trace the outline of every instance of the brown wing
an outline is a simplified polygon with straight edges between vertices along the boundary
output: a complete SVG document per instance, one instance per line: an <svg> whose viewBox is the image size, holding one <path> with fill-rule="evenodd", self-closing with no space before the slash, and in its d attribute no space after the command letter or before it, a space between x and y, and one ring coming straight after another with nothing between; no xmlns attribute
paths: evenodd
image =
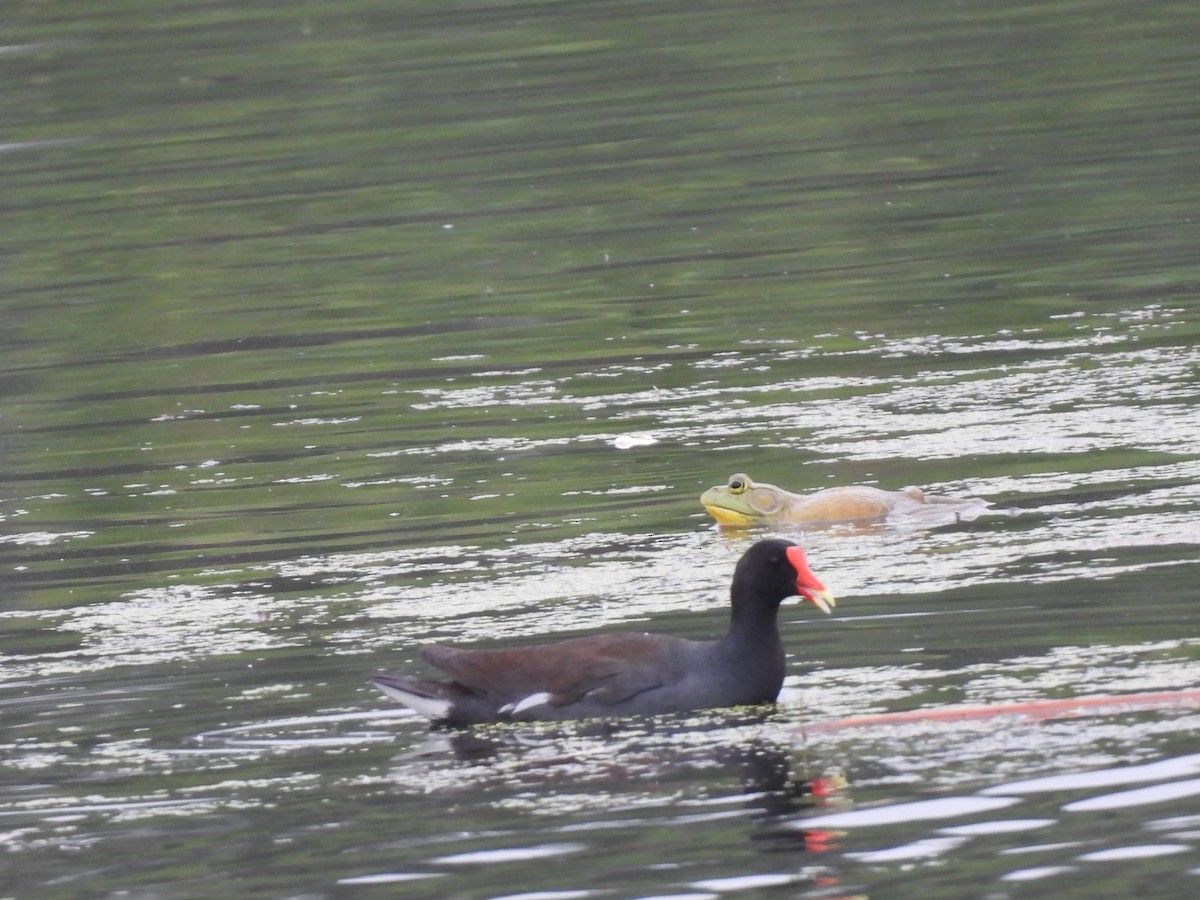
<svg viewBox="0 0 1200 900"><path fill-rule="evenodd" d="M422 648L422 656L473 692L487 697L497 704L514 703L533 694L546 692L554 706L564 706L588 694L596 701L612 703L670 681L676 677L677 639L660 635L623 633L592 636L536 646L501 650L468 650L435 645Z"/></svg>

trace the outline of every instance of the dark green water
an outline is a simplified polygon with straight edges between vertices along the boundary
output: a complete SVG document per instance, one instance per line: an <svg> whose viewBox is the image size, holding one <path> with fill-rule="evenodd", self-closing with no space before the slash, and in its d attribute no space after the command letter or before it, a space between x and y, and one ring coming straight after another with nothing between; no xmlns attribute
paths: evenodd
<svg viewBox="0 0 1200 900"><path fill-rule="evenodd" d="M989 897L1194 897L1200 877L1197 712L1188 702L1089 708L1084 714L825 726L872 713L1194 690L1200 678L1196 609L1200 556L1200 174L1200 11L1192 4L1083 1L1026 6L978 3L94 3L14 5L0 38L0 637L0 897ZM753 535L715 532L696 497L737 470L799 491L852 482L987 497L997 510L968 523L800 533L814 567L842 602L828 619L784 608L790 675L775 713L432 734L364 684L372 670L413 666L420 642L540 640L623 627L706 637L722 630L729 573ZM622 451L616 439L640 432L654 440Z"/></svg>

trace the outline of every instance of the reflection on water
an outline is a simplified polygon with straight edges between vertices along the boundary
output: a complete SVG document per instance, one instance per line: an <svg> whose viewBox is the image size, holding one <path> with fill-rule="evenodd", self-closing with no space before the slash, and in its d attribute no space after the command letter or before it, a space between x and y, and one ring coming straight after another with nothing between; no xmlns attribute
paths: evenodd
<svg viewBox="0 0 1200 900"><path fill-rule="evenodd" d="M1200 542L1200 318L1195 300L1195 12L1185 4L849 4L660 4L374 5L351 0L334 6L188 5L75 4L71 16L26 3L6 22L0 305L0 834L7 890L17 896L333 896L399 890L407 897L862 896L1193 896L1196 876L1196 549ZM758 530L721 534L695 504L701 490L739 470L800 492L847 483L988 498L994 510L972 521L793 531L841 603L830 618L782 608L789 673L777 712L444 734L380 700L364 679L379 667L409 668L421 642L541 641L617 627L709 638L725 631L730 571Z"/></svg>
<svg viewBox="0 0 1200 900"><path fill-rule="evenodd" d="M1052 794L1058 813L1072 814L1106 811L1184 801L1200 792L1200 778L1179 778L1200 771L1200 757L1190 755L1157 762L994 785L977 794L887 804L859 810L806 817L794 823L797 828L835 831L846 844L890 826L903 826L883 832L883 842L900 836L905 842L877 849L847 851L842 856L853 864L935 863L950 855L968 855L968 843L1001 835L1010 845L995 853L994 866L999 882L1032 881L1079 873L1089 881L1105 875L1082 864L1153 858L1196 852L1196 815L1152 819L1142 824L1146 837L1131 834L1120 845L1090 850L1105 840L1106 818L1089 827L1087 822L1065 820L1063 816L1020 818L1020 806L1033 795ZM1063 797L1098 788L1148 781L1165 782L1148 788L1098 794L1063 803ZM1005 858L1035 856L1051 865L1025 866ZM915 822L932 829L932 836L910 839ZM1086 839L1054 840L1065 832L1069 835L1092 834ZM980 819L968 825L942 824L967 817ZM1027 844L1021 840L1026 832L1035 832Z"/></svg>

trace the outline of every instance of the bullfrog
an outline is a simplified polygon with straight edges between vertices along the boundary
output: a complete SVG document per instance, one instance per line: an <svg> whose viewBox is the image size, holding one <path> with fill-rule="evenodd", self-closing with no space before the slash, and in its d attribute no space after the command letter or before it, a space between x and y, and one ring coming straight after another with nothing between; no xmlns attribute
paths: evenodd
<svg viewBox="0 0 1200 900"><path fill-rule="evenodd" d="M950 522L976 517L990 505L987 501L974 498L965 499L928 495L916 488L892 491L862 485L827 488L805 495L795 494L769 483L755 482L745 473L731 475L727 484L712 486L701 495L700 502L719 524L740 527L771 524L824 524L883 521L891 518L906 517L927 518Z"/></svg>

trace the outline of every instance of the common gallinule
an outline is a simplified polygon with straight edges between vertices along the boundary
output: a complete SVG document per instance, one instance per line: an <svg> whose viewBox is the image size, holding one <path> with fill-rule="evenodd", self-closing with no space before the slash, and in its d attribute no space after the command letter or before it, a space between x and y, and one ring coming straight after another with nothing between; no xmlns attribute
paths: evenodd
<svg viewBox="0 0 1200 900"><path fill-rule="evenodd" d="M623 632L602 634L515 649L475 650L433 645L420 648L421 657L454 679L442 682L404 674L378 674L371 679L384 693L437 722L455 725L504 721L555 720L630 715L647 715L775 702L785 673L785 657L777 626L777 610L784 598L799 595L829 614L835 598L811 571L802 548L787 540L767 539L755 543L737 562L731 586L732 615L728 634L714 642L701 642L660 634Z"/></svg>

